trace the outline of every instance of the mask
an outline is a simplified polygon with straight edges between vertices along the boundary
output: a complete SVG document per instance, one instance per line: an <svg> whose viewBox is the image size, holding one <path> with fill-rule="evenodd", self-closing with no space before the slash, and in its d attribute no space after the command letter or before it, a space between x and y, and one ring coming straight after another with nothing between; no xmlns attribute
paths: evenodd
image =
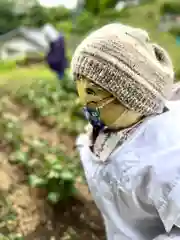
<svg viewBox="0 0 180 240"><path fill-rule="evenodd" d="M115 100L113 99L115 98L112 98L110 99L105 102L100 106L95 108L92 108L87 106L83 108L83 111L86 118L94 128L100 128L98 129L103 130L105 128L105 124L103 122L100 117L100 109L104 107L106 105Z"/></svg>
<svg viewBox="0 0 180 240"><path fill-rule="evenodd" d="M115 130L116 129L123 129L128 127L135 123L139 120L140 116L139 114L127 109L119 103L117 101L112 95L104 90L93 84L93 83L86 79L80 78L82 79L77 80L76 84L78 93L80 100L81 104L85 106L83 109L84 114L86 118L91 124L94 128L102 129L106 128ZM93 90L91 91L93 92L88 92L87 89ZM115 99L117 103L112 103ZM106 108L101 111L102 110L100 109L104 107ZM105 105L110 104L107 106Z"/></svg>

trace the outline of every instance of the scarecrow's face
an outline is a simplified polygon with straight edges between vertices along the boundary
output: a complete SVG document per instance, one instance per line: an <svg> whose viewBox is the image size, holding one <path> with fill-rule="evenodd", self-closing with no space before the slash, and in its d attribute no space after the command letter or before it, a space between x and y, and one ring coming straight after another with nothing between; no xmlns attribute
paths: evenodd
<svg viewBox="0 0 180 240"><path fill-rule="evenodd" d="M117 128L118 127L127 127L132 124L139 120L140 115L134 112L127 110L127 108L123 106L120 102L113 97L112 94L106 91L85 78L81 78L76 81L76 84L79 97L82 104L89 107L94 108L98 107L102 105L102 103L107 101L107 99L114 98L114 100L109 103L102 108L100 108L100 117L106 126ZM115 127L113 124L116 122ZM120 116L124 116L121 119ZM119 122L117 121L119 118Z"/></svg>

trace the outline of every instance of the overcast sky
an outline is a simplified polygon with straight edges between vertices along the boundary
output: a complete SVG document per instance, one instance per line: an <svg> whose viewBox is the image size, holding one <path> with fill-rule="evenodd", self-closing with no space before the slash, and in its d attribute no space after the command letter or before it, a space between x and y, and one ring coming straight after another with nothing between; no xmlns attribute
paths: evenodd
<svg viewBox="0 0 180 240"><path fill-rule="evenodd" d="M50 7L54 6L63 5L68 8L74 8L76 5L77 0L39 0L40 3L46 7Z"/></svg>

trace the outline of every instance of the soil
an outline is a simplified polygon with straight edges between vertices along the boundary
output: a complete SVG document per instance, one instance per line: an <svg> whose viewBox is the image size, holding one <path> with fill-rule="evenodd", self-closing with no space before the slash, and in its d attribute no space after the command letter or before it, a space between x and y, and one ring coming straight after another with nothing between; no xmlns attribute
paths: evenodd
<svg viewBox="0 0 180 240"><path fill-rule="evenodd" d="M73 198L68 201L60 203L54 206L50 205L46 200L44 196L43 190L33 189L28 186L26 182L26 176L22 169L21 169L16 165L11 165L8 160L8 152L4 149L0 154L0 195L4 194L7 200L11 202L13 209L17 212L16 225L16 232L23 234L25 240L79 240L83 239L90 240L101 240L105 239L104 228L100 214L92 200L89 192L87 186L77 181L77 187L80 193L77 198ZM42 137L53 144L63 144L67 147L69 155L74 149L74 138L64 133L58 135L54 129L50 129L46 126L41 125L29 117L26 109L20 106L15 105L7 98L9 108L11 113L17 116L23 120L24 134L30 136L30 135Z"/></svg>

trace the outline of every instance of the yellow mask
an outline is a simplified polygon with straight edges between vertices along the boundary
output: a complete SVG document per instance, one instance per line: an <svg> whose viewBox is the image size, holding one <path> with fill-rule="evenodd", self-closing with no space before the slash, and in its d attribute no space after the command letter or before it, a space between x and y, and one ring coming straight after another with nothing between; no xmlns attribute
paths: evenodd
<svg viewBox="0 0 180 240"><path fill-rule="evenodd" d="M93 83L87 79L83 78L80 78L82 79L76 81L76 84L78 93L80 100L83 105L86 105L91 102L97 102L101 101L101 100L109 97L112 96L110 93L104 90Z"/></svg>
<svg viewBox="0 0 180 240"><path fill-rule="evenodd" d="M141 115L140 114L133 111L129 110L125 107L117 100L112 96L112 94L106 91L92 82L85 78L82 78L78 80L77 79L76 84L78 93L80 100L82 104L89 107L94 108L100 107L99 112L100 110L100 117L103 123L108 127L113 129L124 128L131 126L133 124L137 123L141 117ZM105 103L102 108L102 106L103 101ZM112 102L111 100L112 98L114 98ZM110 100L111 101L107 101L109 98Z"/></svg>

